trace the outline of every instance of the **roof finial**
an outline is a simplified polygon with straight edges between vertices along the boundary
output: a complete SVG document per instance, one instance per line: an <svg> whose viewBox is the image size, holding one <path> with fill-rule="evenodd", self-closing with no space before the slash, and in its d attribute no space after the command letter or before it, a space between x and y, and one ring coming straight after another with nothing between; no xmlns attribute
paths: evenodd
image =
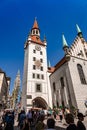
<svg viewBox="0 0 87 130"><path fill-rule="evenodd" d="M78 25L79 24L76 24L77 32L79 37L82 38L82 32Z"/></svg>
<svg viewBox="0 0 87 130"><path fill-rule="evenodd" d="M68 45L65 38L64 34L62 35L63 47L68 47Z"/></svg>
<svg viewBox="0 0 87 130"><path fill-rule="evenodd" d="M37 17L35 17L35 20L37 20Z"/></svg>
<svg viewBox="0 0 87 130"><path fill-rule="evenodd" d="M44 40L43 41L45 45L47 45L46 36L44 33Z"/></svg>
<svg viewBox="0 0 87 130"><path fill-rule="evenodd" d="M78 25L79 24L76 24L77 32L80 33L81 31L81 30Z"/></svg>
<svg viewBox="0 0 87 130"><path fill-rule="evenodd" d="M36 29L34 28L39 29L37 21L37 17L35 17L34 24L33 23L33 28L31 29Z"/></svg>
<svg viewBox="0 0 87 130"><path fill-rule="evenodd" d="M18 69L17 75L20 75L20 70Z"/></svg>
<svg viewBox="0 0 87 130"><path fill-rule="evenodd" d="M44 41L46 41L46 35L44 33Z"/></svg>

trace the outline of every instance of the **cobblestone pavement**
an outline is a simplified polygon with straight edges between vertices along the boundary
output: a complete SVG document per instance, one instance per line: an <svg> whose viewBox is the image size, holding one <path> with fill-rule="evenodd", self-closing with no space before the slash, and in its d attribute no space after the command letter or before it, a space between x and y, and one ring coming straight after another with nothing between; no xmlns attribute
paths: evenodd
<svg viewBox="0 0 87 130"><path fill-rule="evenodd" d="M65 130L67 126L65 121L64 118L62 122L61 122L58 120L56 120L56 125L55 123L56 127L56 130ZM18 124L16 120L15 119L14 130L19 130L19 128L17 126ZM86 127L87 130L87 117L84 118L84 123ZM35 128L33 127L31 127L31 130L35 130ZM77 123L77 119L75 119L75 123ZM46 124L47 119L44 121L45 123Z"/></svg>
<svg viewBox="0 0 87 130"><path fill-rule="evenodd" d="M55 125L63 129L60 130L62 130L66 129L67 125L64 119L63 120L61 123L59 120L56 120L56 124ZM86 127L87 130L87 116L85 117L83 122ZM77 124L77 120L79 119L75 119L75 124Z"/></svg>

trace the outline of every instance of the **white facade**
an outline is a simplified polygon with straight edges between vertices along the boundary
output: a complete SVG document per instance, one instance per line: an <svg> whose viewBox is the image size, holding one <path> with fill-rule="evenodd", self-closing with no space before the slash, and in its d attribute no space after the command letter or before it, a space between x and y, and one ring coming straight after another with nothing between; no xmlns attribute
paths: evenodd
<svg viewBox="0 0 87 130"><path fill-rule="evenodd" d="M87 44L82 35L82 32L79 32L78 35L75 40L71 47L66 46L67 44L63 47L65 47L64 50L66 55L65 56L60 62L55 65L55 70L50 76L51 87L53 95L52 94L53 104L56 106L62 106L60 105L71 108L74 107L77 109L79 109L80 112L85 113L87 110L86 106L85 105L85 101L87 101ZM55 90L54 87L54 82L55 84ZM56 97L56 99L53 98Z"/></svg>
<svg viewBox="0 0 87 130"><path fill-rule="evenodd" d="M40 32L37 23L37 21L35 20L33 28L31 29L31 33L29 37L28 38L27 42L25 44L25 48L24 65L24 70L23 81L22 98L22 109L23 107L27 110L32 107L43 107L45 110L48 107L52 107L51 96L51 94L49 94L51 90L50 88L49 77L47 70L47 60L46 45L46 41L42 42L40 39Z"/></svg>
<svg viewBox="0 0 87 130"><path fill-rule="evenodd" d="M10 79L11 81L10 77L7 77L6 73L0 69L0 107L2 108L6 108L7 107L8 97L10 86Z"/></svg>
<svg viewBox="0 0 87 130"><path fill-rule="evenodd" d="M47 46L46 39L44 39L43 43L40 39L40 30L38 26L36 19L31 30L31 34L29 35L28 39L25 44L24 69L23 81L22 98L22 109L23 107L27 110L32 107L41 107L45 109L49 107L53 108L55 106L60 107L58 106L63 106L68 107L71 109L73 107L84 113L87 111L87 109L85 103L87 100L87 43L84 39L80 30L78 26L77 27L78 35L71 46L72 47L68 47L68 43L67 45L64 35L63 38L63 48L65 52L65 56L53 67L47 67L47 55L46 48Z"/></svg>

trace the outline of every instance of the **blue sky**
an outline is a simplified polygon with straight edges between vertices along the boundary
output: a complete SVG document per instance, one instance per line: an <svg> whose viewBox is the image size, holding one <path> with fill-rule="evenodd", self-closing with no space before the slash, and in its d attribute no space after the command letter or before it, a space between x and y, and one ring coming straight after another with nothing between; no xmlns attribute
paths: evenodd
<svg viewBox="0 0 87 130"><path fill-rule="evenodd" d="M85 0L41 0L0 0L0 68L6 72L7 76L11 76L11 90L9 91L12 91L14 85L14 81L18 70L19 68L21 75L21 87L22 85L23 72L24 58L24 43L29 32L33 25L35 17L37 17L38 24L41 31L41 39L43 40L45 33L47 40L47 52L48 60L50 60L52 66L53 66L63 57L64 53L62 49L62 34L64 34L68 44L70 46L74 40L77 34L76 28L76 24L78 24L83 33L84 38L87 40L87 1Z"/></svg>

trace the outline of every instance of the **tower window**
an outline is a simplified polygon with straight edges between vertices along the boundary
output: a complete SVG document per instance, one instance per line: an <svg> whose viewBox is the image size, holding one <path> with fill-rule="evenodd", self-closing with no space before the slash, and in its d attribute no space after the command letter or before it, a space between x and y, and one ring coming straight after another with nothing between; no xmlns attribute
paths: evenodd
<svg viewBox="0 0 87 130"><path fill-rule="evenodd" d="M41 84L36 84L36 92L41 92L42 91L41 86Z"/></svg>
<svg viewBox="0 0 87 130"><path fill-rule="evenodd" d="M33 53L36 53L36 50L33 50Z"/></svg>
<svg viewBox="0 0 87 130"><path fill-rule="evenodd" d="M40 76L41 75L37 74L37 79L40 79Z"/></svg>
<svg viewBox="0 0 87 130"><path fill-rule="evenodd" d="M43 71L43 67L41 65L41 71Z"/></svg>
<svg viewBox="0 0 87 130"><path fill-rule="evenodd" d="M80 79L82 84L86 84L85 76L83 70L82 66L79 64L77 64L77 67Z"/></svg>
<svg viewBox="0 0 87 130"><path fill-rule="evenodd" d="M41 75L41 79L44 79L44 75Z"/></svg>
<svg viewBox="0 0 87 130"><path fill-rule="evenodd" d="M36 66L34 64L33 67L34 71L36 68Z"/></svg>
<svg viewBox="0 0 87 130"><path fill-rule="evenodd" d="M36 61L36 57L33 57L33 61Z"/></svg>
<svg viewBox="0 0 87 130"><path fill-rule="evenodd" d="M41 50L40 53L41 56L43 54Z"/></svg>
<svg viewBox="0 0 87 130"><path fill-rule="evenodd" d="M35 78L35 74L33 73L32 77Z"/></svg>
<svg viewBox="0 0 87 130"><path fill-rule="evenodd" d="M38 30L36 30L36 34L38 34Z"/></svg>
<svg viewBox="0 0 87 130"><path fill-rule="evenodd" d="M33 34L35 34L35 30L33 30Z"/></svg>
<svg viewBox="0 0 87 130"><path fill-rule="evenodd" d="M43 59L41 59L40 60L43 64Z"/></svg>

